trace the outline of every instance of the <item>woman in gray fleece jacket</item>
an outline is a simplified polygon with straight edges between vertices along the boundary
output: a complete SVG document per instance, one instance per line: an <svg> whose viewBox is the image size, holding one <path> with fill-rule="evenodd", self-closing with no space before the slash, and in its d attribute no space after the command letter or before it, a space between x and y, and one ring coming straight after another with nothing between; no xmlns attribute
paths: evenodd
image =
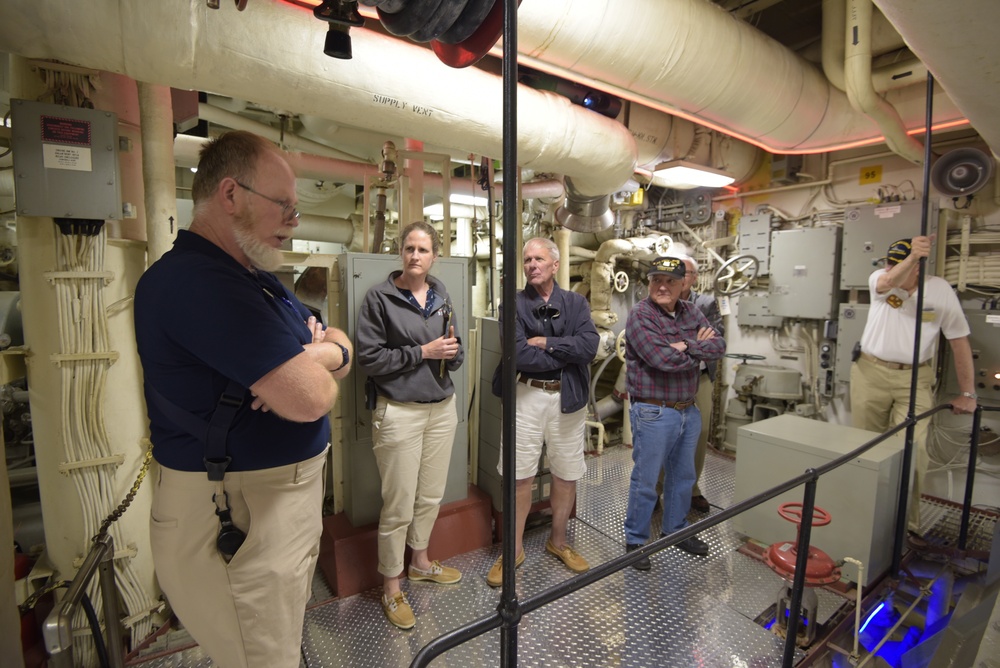
<svg viewBox="0 0 1000 668"><path fill-rule="evenodd" d="M458 369L465 358L461 340L455 337L453 311L445 286L428 274L439 253L440 240L434 228L423 222L414 222L401 231L402 270L392 272L386 281L369 289L359 313L355 351L358 366L375 384L378 396L373 415L373 448L381 478L383 505L379 522L378 545L378 570L383 576L382 608L390 622L403 630L414 627L415 616L400 586L406 544L412 548L408 578L452 585L463 577L458 570L428 559L427 547L444 492L457 422L455 391L449 373Z"/></svg>

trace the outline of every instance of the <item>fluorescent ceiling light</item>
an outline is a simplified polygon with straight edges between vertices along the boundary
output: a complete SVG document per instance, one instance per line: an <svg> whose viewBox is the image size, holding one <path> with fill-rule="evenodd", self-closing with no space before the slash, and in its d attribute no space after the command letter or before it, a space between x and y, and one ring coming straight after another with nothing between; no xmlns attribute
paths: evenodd
<svg viewBox="0 0 1000 668"><path fill-rule="evenodd" d="M728 185L736 179L723 171L682 160L674 160L659 164L653 171L656 185L669 188L680 189L688 189L699 187L719 188Z"/></svg>

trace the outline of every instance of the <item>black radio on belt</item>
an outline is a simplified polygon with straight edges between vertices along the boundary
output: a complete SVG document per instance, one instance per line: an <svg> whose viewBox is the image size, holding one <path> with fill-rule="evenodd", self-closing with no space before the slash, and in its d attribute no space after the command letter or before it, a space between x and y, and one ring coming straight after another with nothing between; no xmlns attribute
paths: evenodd
<svg viewBox="0 0 1000 668"><path fill-rule="evenodd" d="M228 492L223 492L225 499L225 508L216 508L216 514L219 518L220 522L220 528L216 544L218 550L227 561L233 557L242 545L246 538L246 534L233 523L231 517L231 513L228 502ZM213 502L215 502L215 495L213 495Z"/></svg>

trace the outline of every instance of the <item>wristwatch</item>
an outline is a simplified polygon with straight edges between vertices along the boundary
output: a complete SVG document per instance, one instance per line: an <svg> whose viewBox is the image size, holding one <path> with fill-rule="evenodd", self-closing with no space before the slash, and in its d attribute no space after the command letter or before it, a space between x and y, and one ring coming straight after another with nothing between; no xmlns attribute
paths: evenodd
<svg viewBox="0 0 1000 668"><path fill-rule="evenodd" d="M978 395L976 393L964 392L960 392L961 396L976 400L978 399Z"/></svg>
<svg viewBox="0 0 1000 668"><path fill-rule="evenodd" d="M337 342L332 342L336 345L341 349L342 353L342 364L338 368L333 370L333 372L339 371L348 365L350 361L350 353L347 347Z"/></svg>

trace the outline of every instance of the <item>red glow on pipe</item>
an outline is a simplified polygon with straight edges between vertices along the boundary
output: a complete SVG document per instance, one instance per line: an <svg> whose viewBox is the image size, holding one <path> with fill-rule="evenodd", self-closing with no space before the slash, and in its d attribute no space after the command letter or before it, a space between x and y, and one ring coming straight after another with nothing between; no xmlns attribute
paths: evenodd
<svg viewBox="0 0 1000 668"><path fill-rule="evenodd" d="M831 152L873 145L886 142L884 136L875 136L870 138L830 145L819 148L801 149L779 149L765 143L761 140L741 135L731 129L677 109L665 103L635 94L602 81L589 78L575 73L569 76L563 67L549 65L536 59L519 55L518 59L519 63L547 73L608 92L642 105L714 130L757 147L769 153L779 155L807 155ZM932 132L969 125L969 121L964 118L932 125ZM283 0L288 4L303 9L320 5L322 0ZM366 18L379 21L376 9L359 3L358 12ZM488 53L498 58L502 57L502 37ZM927 130L923 127L905 131L909 135L922 135Z"/></svg>

